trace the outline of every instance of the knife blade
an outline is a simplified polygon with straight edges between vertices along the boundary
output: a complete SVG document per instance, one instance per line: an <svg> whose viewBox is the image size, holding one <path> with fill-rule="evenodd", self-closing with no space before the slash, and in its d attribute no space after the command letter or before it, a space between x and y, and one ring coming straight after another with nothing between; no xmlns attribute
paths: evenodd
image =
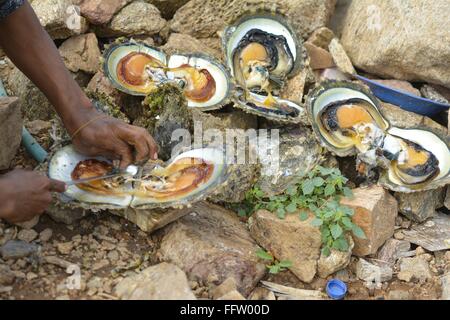
<svg viewBox="0 0 450 320"><path fill-rule="evenodd" d="M70 186L84 183L98 180L102 180L116 177L121 176L135 176L138 171L138 167L133 165L129 165L125 170L114 170L108 174L102 176L98 176L86 178L75 180L65 182L66 186Z"/></svg>

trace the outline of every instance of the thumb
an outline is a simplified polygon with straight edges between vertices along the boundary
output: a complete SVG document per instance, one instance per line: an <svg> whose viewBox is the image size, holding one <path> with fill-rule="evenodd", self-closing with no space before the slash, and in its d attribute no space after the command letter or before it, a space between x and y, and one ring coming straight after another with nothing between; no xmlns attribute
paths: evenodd
<svg viewBox="0 0 450 320"><path fill-rule="evenodd" d="M65 183L64 182L52 179L50 179L49 190L49 191L54 192L62 193L66 191L67 187Z"/></svg>

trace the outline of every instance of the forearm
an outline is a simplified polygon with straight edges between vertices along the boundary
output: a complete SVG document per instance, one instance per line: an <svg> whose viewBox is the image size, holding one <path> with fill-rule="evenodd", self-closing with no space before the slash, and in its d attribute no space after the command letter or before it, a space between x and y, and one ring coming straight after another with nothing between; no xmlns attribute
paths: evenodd
<svg viewBox="0 0 450 320"><path fill-rule="evenodd" d="M61 118L70 133L76 130L79 125L84 121L83 116L83 111L93 108L89 100L67 70L54 43L40 24L38 19L27 1L25 4L0 22L0 45L5 52L15 65L45 94Z"/></svg>

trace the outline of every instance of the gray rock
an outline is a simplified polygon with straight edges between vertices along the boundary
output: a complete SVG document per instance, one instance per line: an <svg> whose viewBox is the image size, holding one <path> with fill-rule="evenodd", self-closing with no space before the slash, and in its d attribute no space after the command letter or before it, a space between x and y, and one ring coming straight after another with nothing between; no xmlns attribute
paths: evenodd
<svg viewBox="0 0 450 320"><path fill-rule="evenodd" d="M49 120L55 117L55 112L51 104L42 92L17 68L14 66L4 79L4 84L11 93L19 98L21 107L25 118L30 121L37 120Z"/></svg>
<svg viewBox="0 0 450 320"><path fill-rule="evenodd" d="M415 281L423 282L432 277L432 274L427 261L423 255L411 258L403 258L400 263L400 271L397 276L397 278L406 282Z"/></svg>
<svg viewBox="0 0 450 320"><path fill-rule="evenodd" d="M7 260L10 259L17 259L22 258L38 253L39 249L38 245L19 240L10 240L0 247L0 253L3 259Z"/></svg>
<svg viewBox="0 0 450 320"><path fill-rule="evenodd" d="M421 87L420 91L423 97L433 100L440 103L446 104L450 104L450 103L444 96L440 94L441 93L432 86L428 85L425 85Z"/></svg>
<svg viewBox="0 0 450 320"><path fill-rule="evenodd" d="M379 266L372 264L361 258L360 258L356 265L356 274L359 279L364 281L368 284L374 283L377 284L391 280L393 275L393 269L387 266Z"/></svg>
<svg viewBox="0 0 450 320"><path fill-rule="evenodd" d="M71 36L84 33L88 28L88 24L85 18L80 16L73 5L77 4L75 0L33 0L31 4L42 25L53 39L65 39Z"/></svg>
<svg viewBox="0 0 450 320"><path fill-rule="evenodd" d="M249 227L251 235L260 245L274 256L279 261L289 260L293 265L289 268L301 281L309 283L313 280L317 269L317 262L320 256L320 249L322 245L320 232L318 228L311 225L312 216L306 221L301 221L297 214L293 214L287 215L285 219L281 219L275 214L265 210L260 210L253 214L249 223Z"/></svg>
<svg viewBox="0 0 450 320"><path fill-rule="evenodd" d="M235 278L230 277L218 286L214 288L211 292L212 298L216 300L232 291L236 291L237 289L236 283L234 279Z"/></svg>
<svg viewBox="0 0 450 320"><path fill-rule="evenodd" d="M46 214L48 215L57 222L63 223L69 225L73 224L87 215L89 211L79 208L70 208L61 206L57 203L52 203L48 209L47 207Z"/></svg>
<svg viewBox="0 0 450 320"><path fill-rule="evenodd" d="M398 79L415 81L419 80L446 86L450 86L450 47L446 44L450 43L450 29L441 27L450 24L450 16L446 13L450 12L450 3L446 0L439 0L428 3L421 2L385 1L360 0L351 2L343 23L342 42L354 65L370 73ZM359 41L354 41L356 36Z"/></svg>
<svg viewBox="0 0 450 320"><path fill-rule="evenodd" d="M390 265L394 265L397 260L402 256L402 253L408 252L411 248L410 242L403 240L392 239L388 239L381 249L379 251L377 255L377 260L379 260L386 264L386 263Z"/></svg>
<svg viewBox="0 0 450 320"><path fill-rule="evenodd" d="M166 20L162 18L158 9L152 4L141 1L134 1L122 9L112 20L109 27L115 35L152 35L156 34L162 30L166 24Z"/></svg>
<svg viewBox="0 0 450 320"><path fill-rule="evenodd" d="M418 222L422 222L434 216L437 208L441 208L444 204L445 191L444 187L439 189L421 192L411 193L394 193L396 200L397 198L398 204L399 212L408 218L414 221Z"/></svg>
<svg viewBox="0 0 450 320"><path fill-rule="evenodd" d="M161 260L174 263L185 271L191 281L195 281L207 285L217 285L231 277L235 280L238 290L244 295L248 295L267 271L265 265L258 261L256 254L258 247L249 234L244 224L240 222L235 213L205 202L201 202L192 206L190 214L183 217L162 230L162 239L158 254Z"/></svg>
<svg viewBox="0 0 450 320"><path fill-rule="evenodd" d="M127 277L118 283L115 288L115 292L118 297L123 300L194 300L196 299L190 288L186 275L182 270L173 264L165 263L160 263L160 264L153 266L147 268L135 275Z"/></svg>
<svg viewBox="0 0 450 320"><path fill-rule="evenodd" d="M411 294L406 290L392 290L390 291L389 291L387 299L390 300L411 300Z"/></svg>
<svg viewBox="0 0 450 320"><path fill-rule="evenodd" d="M247 300L236 290L232 290L234 291L231 291L218 298L217 300Z"/></svg>
<svg viewBox="0 0 450 320"><path fill-rule="evenodd" d="M14 272L10 269L10 267L6 265L0 264L0 286L7 286L13 284L14 281L16 277Z"/></svg>
<svg viewBox="0 0 450 320"><path fill-rule="evenodd" d="M4 170L8 168L16 153L19 147L21 139L22 127L21 109L19 101L17 98L7 97L0 97L0 123L2 124L0 127L0 145L2 146L0 150L0 170Z"/></svg>
<svg viewBox="0 0 450 320"><path fill-rule="evenodd" d="M338 39L334 38L330 43L328 48L330 53L337 68L344 73L353 75L357 73L352 64L352 63L345 50Z"/></svg>
<svg viewBox="0 0 450 320"><path fill-rule="evenodd" d="M17 239L27 242L31 242L37 238L38 237L38 233L35 230L31 229L23 229L21 230L20 230L17 236Z"/></svg>
<svg viewBox="0 0 450 320"><path fill-rule="evenodd" d="M50 240L53 234L53 233L52 229L48 228L47 228L40 232L39 237L39 238L41 242L46 242Z"/></svg>
<svg viewBox="0 0 450 320"><path fill-rule="evenodd" d="M274 293L266 288L261 287L257 287L251 294L248 299L249 300L276 300Z"/></svg>
<svg viewBox="0 0 450 320"><path fill-rule="evenodd" d="M281 193L307 175L321 160L322 149L309 128L305 127L297 128L289 127L289 129L283 129L280 131L279 156L279 161L274 163L274 159L273 155L268 155L261 152L258 154L262 167L261 176L256 184L269 196L275 195ZM259 152L264 149L258 149ZM274 166L271 164L277 164Z"/></svg>
<svg viewBox="0 0 450 320"><path fill-rule="evenodd" d="M318 261L317 267L318 273L321 278L326 278L330 275L334 273L347 267L350 262L353 248L354 248L354 242L351 236L347 236L347 240L349 244L349 250L345 251L341 251L333 249L332 248L331 253L328 257L321 253L320 259Z"/></svg>
<svg viewBox="0 0 450 320"><path fill-rule="evenodd" d="M171 25L171 29L176 32L182 33L186 33L198 38L205 38L216 36L218 31L222 31L229 22L233 21L246 13L261 10L274 10L282 13L287 16L298 36L305 39L315 30L326 25L334 10L336 0L261 0L257 1L245 0L232 1L224 0L191 0L177 11L174 16Z"/></svg>

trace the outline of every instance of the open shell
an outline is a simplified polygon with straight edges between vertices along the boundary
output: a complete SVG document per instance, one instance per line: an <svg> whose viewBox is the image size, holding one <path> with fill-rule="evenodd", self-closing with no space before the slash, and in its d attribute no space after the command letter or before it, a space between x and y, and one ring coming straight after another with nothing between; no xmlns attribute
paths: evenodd
<svg viewBox="0 0 450 320"><path fill-rule="evenodd" d="M210 57L203 54L195 54L185 55L177 54L169 56L158 49L142 43L127 42L112 46L105 52L104 72L116 88L130 95L146 96L160 84L170 81L177 83L182 87L188 102L188 107L204 110L218 109L228 103L232 92L231 77L228 71L221 63Z"/></svg>
<svg viewBox="0 0 450 320"><path fill-rule="evenodd" d="M173 196L154 197L154 191L151 196L146 196L145 190L150 190L142 188L142 184L147 182L147 178L143 176L143 171L139 172L135 177L124 181L119 190L114 190L109 194L100 193L86 190L75 185L69 187L63 195L64 199L68 202L72 202L76 206L95 210L110 209L124 209L129 207L137 209L165 208L170 207L178 208L202 200L210 195L226 180L228 173L224 154L221 150L212 148L190 150L183 153L171 160L166 168L170 168L174 164L179 163L184 160L190 161L193 159L199 160L210 168L207 176L197 184L195 184L193 189L189 189ZM50 161L49 168L49 178L56 179L62 181L72 181L72 172L79 162L89 159L95 159L106 162L109 161L101 157L87 157L79 154L69 145L57 151ZM174 173L183 176L185 171L178 171L182 173ZM162 192L160 188L156 191ZM159 184L159 186L164 186L164 184Z"/></svg>
<svg viewBox="0 0 450 320"><path fill-rule="evenodd" d="M390 125L379 109L379 102L366 88L351 82L329 81L321 84L308 95L307 100L308 117L319 140L330 152L342 157L352 155L357 155L361 161L367 164L367 168L379 167L381 173L379 183L392 191L405 192L412 192L435 189L445 185L449 183L450 167L450 154L448 137L441 137L423 128L417 128L401 129Z"/></svg>

